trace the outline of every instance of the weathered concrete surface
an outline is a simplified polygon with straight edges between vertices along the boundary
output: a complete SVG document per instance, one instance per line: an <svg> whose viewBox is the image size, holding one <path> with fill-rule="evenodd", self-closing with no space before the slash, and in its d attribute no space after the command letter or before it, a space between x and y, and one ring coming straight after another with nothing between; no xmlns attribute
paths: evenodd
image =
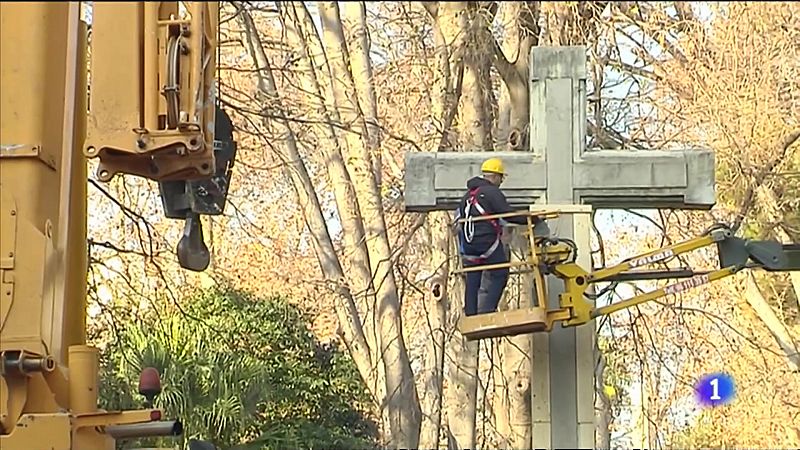
<svg viewBox="0 0 800 450"><path fill-rule="evenodd" d="M582 153L572 164L572 178L574 182L573 202L591 204L596 207L631 208L695 209L708 210L715 204L714 171L714 153L706 150L651 151L599 150ZM524 208L545 196L548 180L547 161L541 156L531 152L455 153L418 152L405 154L405 210L411 212L426 212L445 209L454 209L465 191L466 179L480 174L480 165L489 155L502 158L510 175L502 187L511 204L519 208Z"/></svg>
<svg viewBox="0 0 800 450"><path fill-rule="evenodd" d="M479 173L481 163L487 156L498 156L504 159L509 175L503 188L513 205L524 209L534 203L591 204L595 207L626 208L710 209L715 201L713 152L703 150L671 151L617 151L613 150L585 151L586 107L586 53L583 47L535 47L531 55L531 152L497 153L410 153L406 155L405 210L422 212L453 209L464 192L466 179ZM533 448L594 448L594 350L595 326L594 322L570 329L557 327L549 334L539 333L532 338L533 373L531 382L532 392ZM577 262L589 270L591 262L588 256L590 225L585 217L561 217L557 229L558 236L575 239L584 256ZM555 307L564 286L557 280L548 276L548 306Z"/></svg>
<svg viewBox="0 0 800 450"><path fill-rule="evenodd" d="M458 202L465 192L467 179L480 174L480 166L487 157L494 156L502 158L509 176L503 186L503 190L511 203L519 207L525 207L531 204L546 191L546 169L543 159L529 152L498 152L490 154L484 153L424 152L426 153L405 153L405 179L404 200L406 212L423 212L456 208Z"/></svg>

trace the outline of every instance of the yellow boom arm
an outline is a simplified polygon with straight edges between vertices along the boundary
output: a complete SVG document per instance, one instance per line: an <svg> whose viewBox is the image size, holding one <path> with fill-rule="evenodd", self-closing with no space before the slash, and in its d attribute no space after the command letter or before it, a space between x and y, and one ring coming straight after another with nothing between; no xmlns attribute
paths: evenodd
<svg viewBox="0 0 800 450"><path fill-rule="evenodd" d="M91 14L91 40L78 2L1 2L0 7L0 377L0 447L4 450L112 450L116 438L180 434L180 422L162 420L160 409L114 412L99 411L97 407L98 349L86 345L87 217L87 159L98 159L97 179L108 182L117 173L157 180L166 216L185 220L184 235L176 248L182 267L201 271L208 265L208 251L203 241L199 220L200 214L222 214L235 152L230 118L214 102L219 2L94 2ZM141 391L153 395L161 391L157 375L141 385Z"/></svg>
<svg viewBox="0 0 800 450"><path fill-rule="evenodd" d="M577 249L571 241L565 239L535 236L533 230L533 217L545 219L559 217L560 211L532 211L484 216L471 220L485 220L524 215L529 219L525 233L529 238L532 250L526 261L461 268L457 273L506 267L515 267L533 272L536 292L536 304L529 308L463 317L460 322L460 330L467 339L477 339L551 330L555 322L561 322L564 327L582 325L600 316L609 314L669 295L679 293L727 277L747 268L761 268L768 271L800 271L800 245L782 244L778 242L749 240L734 237L729 229L723 225L712 227L702 236L648 252L626 260L614 266L589 272L574 262ZM592 297L586 292L592 283L651 279L683 279L670 285L605 306L596 308L586 299ZM675 270L639 270L639 268L671 259L678 256L714 244L718 247L719 269L700 272L687 269ZM559 295L559 307L551 310L546 309L547 289L544 277L549 273L563 281L565 291Z"/></svg>

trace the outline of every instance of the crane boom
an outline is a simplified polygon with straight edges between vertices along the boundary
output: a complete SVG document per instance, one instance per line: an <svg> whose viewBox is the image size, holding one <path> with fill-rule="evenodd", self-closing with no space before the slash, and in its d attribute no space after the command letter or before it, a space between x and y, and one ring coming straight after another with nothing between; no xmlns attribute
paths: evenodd
<svg viewBox="0 0 800 450"><path fill-rule="evenodd" d="M460 332L469 340L551 331L557 321L564 327L581 326L596 318L698 287L728 277L746 269L761 269L772 272L800 270L800 245L767 240L752 240L735 237L730 229L723 224L714 225L703 235L644 253L608 267L587 271L575 262L578 249L571 240L554 237L536 236L534 229L534 218L549 219L574 212L566 208L553 207L537 210L480 216L470 220L489 220L514 216L526 216L527 225L522 232L529 240L529 253L523 261L486 265L475 265L457 270L456 273L514 267L519 272L531 272L535 293L535 304L530 307L462 317L459 323ZM604 306L595 308L591 301L600 295L588 293L591 285L597 283L655 279L682 279L681 281ZM717 269L699 271L688 269L642 270L640 268L665 261L711 245L716 245L719 262ZM546 275L552 275L563 282L564 292L559 294L558 307L550 309L546 306L547 292Z"/></svg>
<svg viewBox="0 0 800 450"><path fill-rule="evenodd" d="M97 159L97 179L105 183L118 174L157 181L166 217L184 220L184 234L176 248L180 265L191 270L205 270L210 259L203 239L199 216L223 213L236 149L230 118L214 102L219 2L94 2L91 17L91 43L88 24L81 20L81 2L1 2L0 11L0 291L0 445L3 449L112 450L118 438L180 434L179 420L162 420L162 410L150 408L110 412L97 409L99 350L86 343L87 223L87 162ZM140 389L152 396L161 390L157 376L141 380Z"/></svg>

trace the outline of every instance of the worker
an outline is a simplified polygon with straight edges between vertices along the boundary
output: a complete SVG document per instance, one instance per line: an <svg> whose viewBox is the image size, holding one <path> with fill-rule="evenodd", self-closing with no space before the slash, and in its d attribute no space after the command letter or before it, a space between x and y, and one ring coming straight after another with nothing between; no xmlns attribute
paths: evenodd
<svg viewBox="0 0 800 450"><path fill-rule="evenodd" d="M504 227L510 223L523 225L527 224L527 216L521 215L498 219L474 220L476 216L482 216L515 212L510 206L500 187L507 176L501 158L489 158L482 163L481 170L482 174L468 180L466 186L468 191L462 198L456 213L456 224L462 218L467 220L456 227L462 261L465 268L474 266L500 264L509 262L508 250L502 241ZM495 312L498 306L509 277L509 267L466 272L464 312L466 316ZM479 293L482 289L485 293L479 305ZM488 285L481 286L484 278ZM533 222L542 222L538 218Z"/></svg>

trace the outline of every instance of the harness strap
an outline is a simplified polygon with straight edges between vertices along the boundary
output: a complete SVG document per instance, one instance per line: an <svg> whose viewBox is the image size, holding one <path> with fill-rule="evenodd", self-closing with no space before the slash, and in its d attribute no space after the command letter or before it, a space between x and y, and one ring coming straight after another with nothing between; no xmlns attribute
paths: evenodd
<svg viewBox="0 0 800 450"><path fill-rule="evenodd" d="M464 210L466 221L464 228L464 237L467 243L471 243L474 236L474 225L470 211L473 206L480 216L484 216L489 215L483 207L479 203L477 197L480 187L470 190ZM496 236L495 240L488 250L479 256L467 255L463 252L463 245L461 246L463 259L466 261L479 263L485 260L499 247L502 234L502 227L497 219L490 219L489 221L496 232Z"/></svg>
<svg viewBox="0 0 800 450"><path fill-rule="evenodd" d="M461 256L463 260L468 262L481 263L485 261L492 254L496 251L500 244L500 240L501 239L497 238L486 252L478 256L468 255L465 254Z"/></svg>

